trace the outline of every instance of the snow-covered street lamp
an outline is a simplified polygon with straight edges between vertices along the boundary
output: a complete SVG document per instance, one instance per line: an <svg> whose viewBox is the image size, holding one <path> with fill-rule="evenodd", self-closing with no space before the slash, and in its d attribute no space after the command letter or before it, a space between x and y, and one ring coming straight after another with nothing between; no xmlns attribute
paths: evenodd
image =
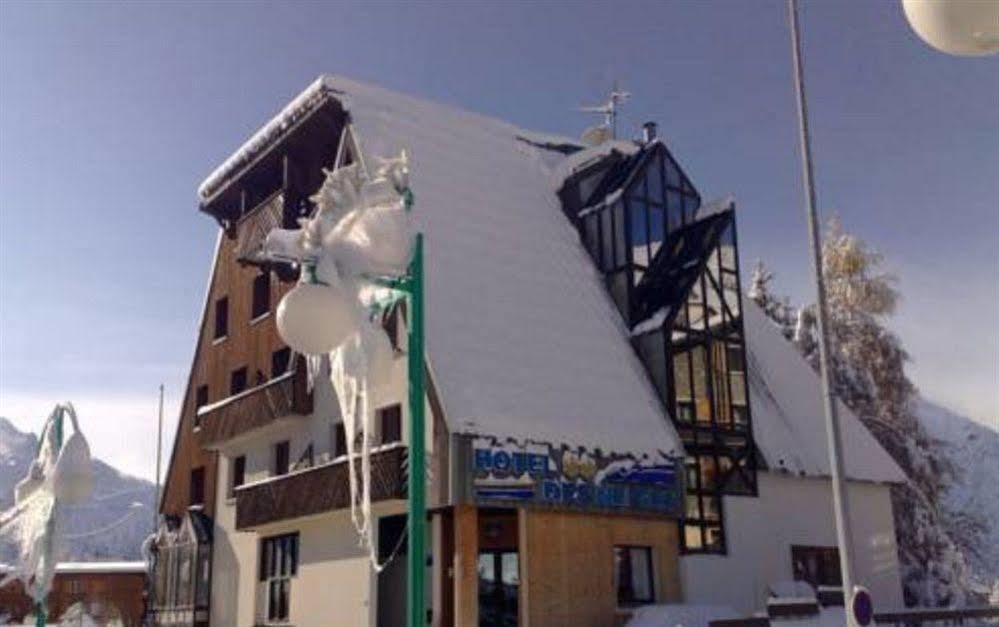
<svg viewBox="0 0 999 627"><path fill-rule="evenodd" d="M966 56L985 56L999 52L999 0L902 0L903 11L913 31L925 42L937 50L951 55Z"/></svg>
<svg viewBox="0 0 999 627"><path fill-rule="evenodd" d="M423 236L412 234L408 218L414 197L409 188L407 155L404 151L395 159L382 160L376 173L367 172L363 159L349 165L336 164L313 199L317 207L313 216L300 220L300 230L273 229L267 236L263 253L272 260L297 262L302 268L300 281L279 303L276 322L280 336L291 348L309 358L310 381L316 381L324 355L328 358L330 379L337 396L348 445L348 471L351 495L351 515L376 570L385 566L378 563L370 510L370 476L358 483L353 458L359 438L362 472L369 472L371 414L368 394L390 383L394 353L387 335L372 317L400 298L408 299L409 476L408 481L408 624L412 627L425 625L425 539L426 535L423 296Z"/></svg>

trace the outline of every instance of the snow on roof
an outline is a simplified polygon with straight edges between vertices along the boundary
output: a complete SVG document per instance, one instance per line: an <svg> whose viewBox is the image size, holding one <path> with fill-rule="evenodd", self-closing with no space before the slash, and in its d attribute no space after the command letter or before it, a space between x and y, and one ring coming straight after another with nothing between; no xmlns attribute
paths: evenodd
<svg viewBox="0 0 999 627"><path fill-rule="evenodd" d="M72 573L76 574L87 573L144 573L148 570L146 563L141 561L110 561L106 562L61 562L56 565L56 573Z"/></svg>
<svg viewBox="0 0 999 627"><path fill-rule="evenodd" d="M278 137L313 110L326 96L336 92L332 85L332 77L322 75L282 109L283 110L255 133L234 153L211 173L198 187L198 195L204 201L220 189L224 182L240 169L251 162L256 156L262 152Z"/></svg>
<svg viewBox="0 0 999 627"><path fill-rule="evenodd" d="M679 454L683 449L628 339L628 333L597 272L563 213L550 184L550 170L544 150L517 138L531 135L507 123L337 77L322 77L295 102L322 84L348 110L365 162L407 148L412 158L411 182L415 197L414 216L426 239L427 351L451 431L602 449L606 452L653 454L660 451ZM288 108L254 138L281 124Z"/></svg>
<svg viewBox="0 0 999 627"><path fill-rule="evenodd" d="M751 299L745 299L743 303L750 389L751 417L755 442L770 469L776 471L783 469L795 474L826 477L830 475L824 414L819 376ZM838 403L842 434L845 474L849 479L880 482L905 482L904 473L856 416L842 402Z"/></svg>

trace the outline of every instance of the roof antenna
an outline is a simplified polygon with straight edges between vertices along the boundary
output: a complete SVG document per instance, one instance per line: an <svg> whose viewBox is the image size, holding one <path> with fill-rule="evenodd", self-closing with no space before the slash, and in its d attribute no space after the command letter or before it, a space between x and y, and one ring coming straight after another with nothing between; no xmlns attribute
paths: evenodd
<svg viewBox="0 0 999 627"><path fill-rule="evenodd" d="M611 139L616 139L616 128L618 107L629 99L631 95L630 92L619 89L618 83L615 79L612 90L607 101L603 105L587 106L582 106L577 109L583 112L604 114L604 127L610 129L611 135ZM594 129L588 129L587 134L591 132Z"/></svg>

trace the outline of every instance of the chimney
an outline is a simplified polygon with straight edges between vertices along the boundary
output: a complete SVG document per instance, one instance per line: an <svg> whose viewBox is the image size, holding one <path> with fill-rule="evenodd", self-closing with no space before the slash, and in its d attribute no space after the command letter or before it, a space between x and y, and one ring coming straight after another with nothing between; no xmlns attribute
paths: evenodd
<svg viewBox="0 0 999 627"><path fill-rule="evenodd" d="M642 125L643 133L643 142L647 144L651 142L656 139L657 135L657 123L653 121L647 121Z"/></svg>

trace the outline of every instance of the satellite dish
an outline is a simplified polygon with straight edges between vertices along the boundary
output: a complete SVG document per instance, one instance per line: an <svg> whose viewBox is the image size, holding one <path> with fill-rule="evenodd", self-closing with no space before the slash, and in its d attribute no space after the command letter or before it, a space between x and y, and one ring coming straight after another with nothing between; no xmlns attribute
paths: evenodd
<svg viewBox="0 0 999 627"><path fill-rule="evenodd" d="M585 145L590 147L597 146L611 139L612 137L611 129L603 123L586 129L581 136L581 140Z"/></svg>

